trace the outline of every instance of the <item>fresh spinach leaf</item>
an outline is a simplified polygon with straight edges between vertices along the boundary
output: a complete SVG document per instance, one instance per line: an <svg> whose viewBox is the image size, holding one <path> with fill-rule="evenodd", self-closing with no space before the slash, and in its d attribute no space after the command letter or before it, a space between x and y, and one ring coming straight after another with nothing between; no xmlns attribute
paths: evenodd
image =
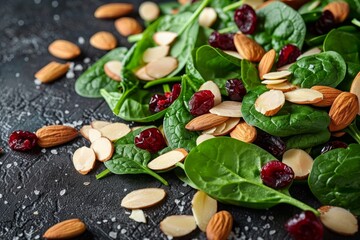
<svg viewBox="0 0 360 240"><path fill-rule="evenodd" d="M247 91L249 91L259 86L261 86L261 80L260 80L258 71L254 64L247 60L242 60L241 65L241 75L242 81Z"/></svg>
<svg viewBox="0 0 360 240"><path fill-rule="evenodd" d="M360 215L360 177L359 179L360 171L360 144L352 144L346 149L335 149L319 156L314 161L314 163L308 179L309 186L312 192L319 200L322 204L326 205L339 206L349 210L354 214L358 216Z"/></svg>
<svg viewBox="0 0 360 240"><path fill-rule="evenodd" d="M290 137L285 140L287 148L288 149L298 148L303 149L311 148L312 147L328 142L331 136L330 132L326 129L322 130L322 131L314 133L310 133L294 135Z"/></svg>

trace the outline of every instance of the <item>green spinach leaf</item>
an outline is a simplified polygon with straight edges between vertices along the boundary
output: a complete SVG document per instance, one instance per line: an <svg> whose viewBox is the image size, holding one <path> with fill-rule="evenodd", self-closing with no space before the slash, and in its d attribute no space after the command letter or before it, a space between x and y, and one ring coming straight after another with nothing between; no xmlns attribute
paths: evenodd
<svg viewBox="0 0 360 240"><path fill-rule="evenodd" d="M242 81L247 91L249 91L257 87L262 85L260 80L258 71L255 65L250 62L251 61L246 60L242 60L241 65L241 75Z"/></svg>
<svg viewBox="0 0 360 240"><path fill-rule="evenodd" d="M287 149L291 149L296 148L305 149L309 148L325 143L330 139L331 135L327 128L321 131L314 133L310 133L294 135L290 137L285 140Z"/></svg>

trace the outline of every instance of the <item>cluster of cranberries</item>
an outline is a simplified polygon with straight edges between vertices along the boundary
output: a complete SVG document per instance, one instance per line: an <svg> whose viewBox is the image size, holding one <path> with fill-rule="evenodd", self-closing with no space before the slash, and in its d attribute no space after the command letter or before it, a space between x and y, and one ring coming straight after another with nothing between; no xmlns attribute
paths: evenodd
<svg viewBox="0 0 360 240"><path fill-rule="evenodd" d="M19 151L28 151L32 149L37 145L37 141L38 139L36 135L34 133L26 131L18 130L10 134L8 141L9 146L12 150Z"/></svg>
<svg viewBox="0 0 360 240"><path fill-rule="evenodd" d="M155 153L162 149L166 147L166 143L164 138L161 132L156 128L149 128L139 133L134 139L135 146L142 149L149 151L151 153Z"/></svg>
<svg viewBox="0 0 360 240"><path fill-rule="evenodd" d="M237 101L241 102L243 98L246 94L247 92L245 87L243 83L240 79L231 79L227 80L225 87L227 91L229 99L233 101Z"/></svg>
<svg viewBox="0 0 360 240"><path fill-rule="evenodd" d="M286 222L285 227L286 229L293 238L293 239L298 240L308 240L310 239L315 240L319 240L323 239L323 226L320 221L318 217L316 217L314 213L310 211L304 211L303 213L297 214Z"/></svg>
<svg viewBox="0 0 360 240"><path fill-rule="evenodd" d="M171 92L168 92L163 95L161 94L156 94L151 97L149 104L149 109L152 113L156 113L161 111L167 108L177 99L180 94L181 90L181 85L179 84L174 84Z"/></svg>

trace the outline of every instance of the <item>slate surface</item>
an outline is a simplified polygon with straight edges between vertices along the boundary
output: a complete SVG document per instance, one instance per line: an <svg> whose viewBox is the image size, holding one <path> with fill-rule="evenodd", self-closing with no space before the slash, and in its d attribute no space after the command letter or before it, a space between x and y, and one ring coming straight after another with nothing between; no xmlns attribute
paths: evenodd
<svg viewBox="0 0 360 240"><path fill-rule="evenodd" d="M96 20L93 16L94 9L106 1L94 0L52 0L2 0L0 10L0 132L0 145L5 153L0 156L0 239L40 239L47 228L62 220L78 217L86 223L88 231L78 239L166 239L159 229L159 223L166 216L174 214L191 214L190 202L195 191L184 185L170 173L162 175L171 183L169 187L162 186L159 182L147 176L111 176L97 182L94 175L105 168L99 164L91 174L83 176L76 172L70 158L77 147L89 144L86 140L80 137L69 144L49 149L37 149L29 153L22 153L11 151L7 144L8 135L13 131L19 129L34 131L45 125L54 124L70 124L78 128L96 119L119 121L111 112L103 100L82 98L74 92L74 83L77 76L105 52L89 47L88 40L92 34L101 30L107 30L115 33L121 46L128 46L126 40L117 34L112 21ZM231 239L289 239L283 228L284 221L300 210L284 205L267 210L255 210L229 206L219 204L219 208L232 211L235 221ZM75 68L73 72L52 84L38 85L33 76L35 72L50 61L56 59L48 54L47 49L48 44L59 38L73 41L81 47L83 55L74 61ZM148 224L136 223L128 218L129 212L120 207L120 200L130 191L146 187L162 187L168 192L168 197L162 205L146 210ZM292 192L294 196L315 207L320 206L305 185L294 186ZM204 234L197 230L183 239L206 239ZM326 239L343 239L345 238L326 231ZM347 239L360 239L359 235ZM138 5L140 1L130 1Z"/></svg>

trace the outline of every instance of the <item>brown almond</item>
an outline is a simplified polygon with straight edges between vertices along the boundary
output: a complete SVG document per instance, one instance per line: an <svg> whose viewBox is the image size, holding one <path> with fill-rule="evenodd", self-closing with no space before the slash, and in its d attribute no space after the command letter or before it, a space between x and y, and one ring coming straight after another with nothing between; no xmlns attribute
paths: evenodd
<svg viewBox="0 0 360 240"><path fill-rule="evenodd" d="M48 47L48 51L54 56L58 58L66 60L71 59L72 59L79 56L81 52L80 48L75 44L69 41L65 40L55 40L55 41L51 43Z"/></svg>
<svg viewBox="0 0 360 240"><path fill-rule="evenodd" d="M327 107L331 106L338 95L342 93L342 91L328 86L314 86L310 89L316 90L323 94L323 98L320 102L312 104L313 106L322 107Z"/></svg>
<svg viewBox="0 0 360 240"><path fill-rule="evenodd" d="M338 23L345 21L349 14L350 10L349 5L347 2L343 1L333 1L335 2L331 2L324 7L323 10L324 11L328 10L329 11L333 14L335 22Z"/></svg>
<svg viewBox="0 0 360 240"><path fill-rule="evenodd" d="M56 224L48 229L45 233L44 232L43 238L52 239L67 239L76 237L80 235L86 231L86 227L84 223L79 219L69 219Z"/></svg>
<svg viewBox="0 0 360 240"><path fill-rule="evenodd" d="M230 235L233 223L233 218L231 214L227 211L221 211L212 216L212 217L207 225L206 230L206 236L208 240L223 240L228 239L229 235Z"/></svg>
<svg viewBox="0 0 360 240"><path fill-rule="evenodd" d="M65 74L68 70L70 66L70 64L69 63L63 64L53 61L52 61L42 68L36 73L35 74L35 78L39 79L42 83L49 83L57 79Z"/></svg>
<svg viewBox="0 0 360 240"><path fill-rule="evenodd" d="M115 37L112 33L104 31L102 31L95 33L90 39L90 44L94 47L101 50L109 50L114 49L117 45L117 41Z"/></svg>
<svg viewBox="0 0 360 240"><path fill-rule="evenodd" d="M257 132L256 128L248 124L244 121L243 121L236 125L235 129L231 132L230 133L231 138L235 138L236 139L247 143L251 143L255 141L257 136Z"/></svg>
<svg viewBox="0 0 360 240"><path fill-rule="evenodd" d="M121 35L126 36L137 34L142 32L142 27L139 22L135 19L130 17L124 17L117 19L114 24L116 29Z"/></svg>
<svg viewBox="0 0 360 240"><path fill-rule="evenodd" d="M183 5L187 4L191 2L191 0L178 0L178 4L179 2L182 6Z"/></svg>
<svg viewBox="0 0 360 240"><path fill-rule="evenodd" d="M74 128L69 126L59 125L52 125L48 126L45 126L41 128L36 131L36 135L38 138L38 145L41 147L45 148L57 146L65 143L69 142L74 139L78 136L78 131Z"/></svg>
<svg viewBox="0 0 360 240"><path fill-rule="evenodd" d="M356 117L359 110L359 104L358 99L356 95L348 92L343 92L336 98L331 107L329 113L330 119L331 121L329 127L329 131L334 132L339 131L347 127Z"/></svg>
<svg viewBox="0 0 360 240"><path fill-rule="evenodd" d="M215 114L209 113L207 113L199 116L191 120L185 127L187 129L191 131L197 131L209 129L217 126L223 123L229 119L229 117L219 116Z"/></svg>
<svg viewBox="0 0 360 240"><path fill-rule="evenodd" d="M360 72L359 72L354 79L351 85L350 92L354 94L358 97L359 106L360 106ZM360 109L359 107L358 113L359 116L360 114Z"/></svg>
<svg viewBox="0 0 360 240"><path fill-rule="evenodd" d="M94 14L95 17L98 18L104 19L109 18L117 18L128 14L132 12L134 8L132 4L126 3L108 3L110 4L105 4L97 8Z"/></svg>
<svg viewBox="0 0 360 240"><path fill-rule="evenodd" d="M262 58L259 64L258 68L259 72L259 76L262 81L263 78L264 80L263 75L270 72L274 64L276 57L276 51L273 49L272 49L266 53Z"/></svg>
<svg viewBox="0 0 360 240"><path fill-rule="evenodd" d="M234 43L237 50L240 55L246 59L253 62L259 62L265 54L265 51L262 46L257 43L257 42L243 34L239 33L237 33L234 37Z"/></svg>

